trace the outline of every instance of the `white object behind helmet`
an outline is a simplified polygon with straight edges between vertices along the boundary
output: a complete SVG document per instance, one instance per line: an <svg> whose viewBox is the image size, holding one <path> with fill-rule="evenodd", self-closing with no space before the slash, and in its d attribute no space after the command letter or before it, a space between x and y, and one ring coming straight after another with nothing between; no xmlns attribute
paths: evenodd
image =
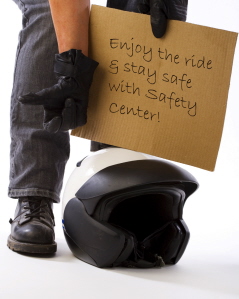
<svg viewBox="0 0 239 299"><path fill-rule="evenodd" d="M70 200L75 197L76 192L80 189L81 186L94 175L101 170L110 166L131 161L139 160L154 159L159 159L156 157L145 154L129 150L120 148L115 148L111 147L109 148L103 149L96 152L92 153L88 156L81 162L80 166L75 168L75 169L70 176L66 185L63 196L62 205L62 211L64 214L65 207Z"/></svg>

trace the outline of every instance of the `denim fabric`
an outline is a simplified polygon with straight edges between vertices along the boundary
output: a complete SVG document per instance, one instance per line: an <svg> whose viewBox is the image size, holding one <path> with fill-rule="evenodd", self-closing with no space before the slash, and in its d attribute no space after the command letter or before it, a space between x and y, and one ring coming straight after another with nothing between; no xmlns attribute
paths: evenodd
<svg viewBox="0 0 239 299"><path fill-rule="evenodd" d="M43 110L42 106L33 106L20 104L17 100L19 96L31 92L36 92L44 88L50 87L57 82L53 70L54 56L58 51L57 43L49 6L48 0L13 0L17 3L23 14L22 29L19 35L19 43L17 51L12 94L11 99L11 133L10 174L9 197L16 198L23 196L40 196L49 197L58 203L62 184L65 165L69 157L70 146L69 145L69 134L64 132L53 134L43 130Z"/></svg>

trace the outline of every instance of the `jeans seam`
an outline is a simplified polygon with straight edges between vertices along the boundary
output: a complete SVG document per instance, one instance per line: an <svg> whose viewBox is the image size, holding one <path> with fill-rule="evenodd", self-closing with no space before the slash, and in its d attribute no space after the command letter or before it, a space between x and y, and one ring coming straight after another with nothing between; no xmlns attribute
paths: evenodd
<svg viewBox="0 0 239 299"><path fill-rule="evenodd" d="M22 22L23 28L25 28L29 21L29 20L26 15L25 13L27 10L25 3L24 3L20 0L19 1L21 5L21 9L23 17L23 21ZM25 21L24 19L25 17Z"/></svg>

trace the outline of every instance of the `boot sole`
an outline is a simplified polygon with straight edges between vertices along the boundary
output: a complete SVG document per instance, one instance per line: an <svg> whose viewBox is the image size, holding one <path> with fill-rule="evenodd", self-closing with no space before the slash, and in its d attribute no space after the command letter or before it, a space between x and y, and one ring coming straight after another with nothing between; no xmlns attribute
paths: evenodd
<svg viewBox="0 0 239 299"><path fill-rule="evenodd" d="M55 242L51 244L38 244L26 243L20 242L12 238L11 234L8 238L7 245L9 248L10 249L17 252L27 253L40 254L48 254L55 253L57 249L57 245Z"/></svg>

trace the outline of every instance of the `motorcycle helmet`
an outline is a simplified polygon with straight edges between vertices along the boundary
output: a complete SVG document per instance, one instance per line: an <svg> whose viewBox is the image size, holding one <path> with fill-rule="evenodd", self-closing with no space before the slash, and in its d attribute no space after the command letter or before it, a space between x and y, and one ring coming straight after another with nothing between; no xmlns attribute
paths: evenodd
<svg viewBox="0 0 239 299"><path fill-rule="evenodd" d="M130 267L144 267L142 268L161 266L165 264L176 264L183 254L189 239L189 231L182 217L185 200L199 187L196 179L188 172L170 162L145 154L125 149L112 147L100 150L88 156L77 164L66 185L63 197L63 230L69 248L76 257L92 265L99 267L125 266Z"/></svg>

